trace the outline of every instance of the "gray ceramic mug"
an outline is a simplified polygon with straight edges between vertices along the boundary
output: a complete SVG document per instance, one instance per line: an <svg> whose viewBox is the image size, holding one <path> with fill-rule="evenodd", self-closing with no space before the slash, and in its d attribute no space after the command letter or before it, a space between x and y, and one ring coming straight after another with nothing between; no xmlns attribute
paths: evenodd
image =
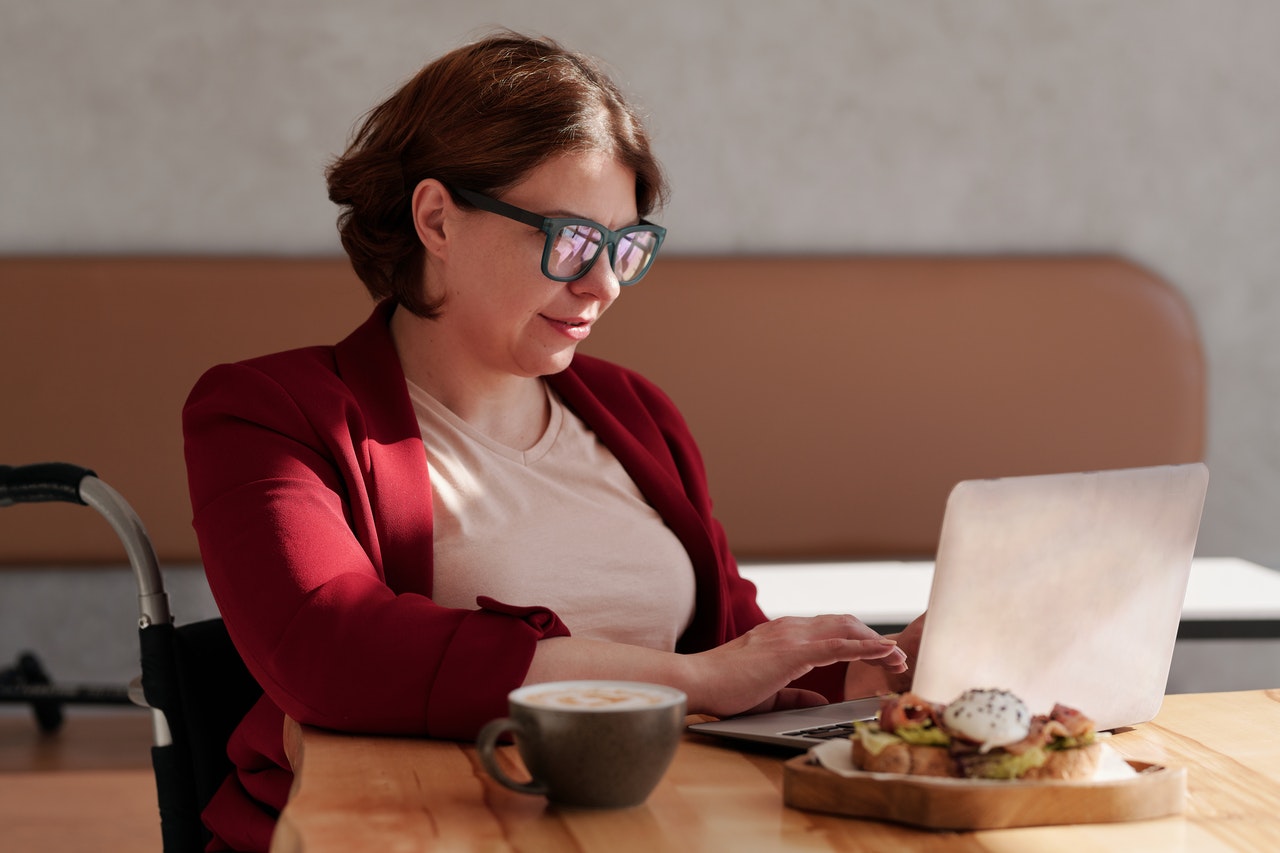
<svg viewBox="0 0 1280 853"><path fill-rule="evenodd" d="M641 804L655 788L671 762L683 732L687 696L677 689L657 684L621 681L567 681L529 685L513 691L508 696L509 716L491 721L481 731L476 742L483 767L495 780L514 791L544 796L557 805L591 808L620 808ZM513 732L519 752L532 778L527 783L511 779L498 764L495 751L498 740L507 731Z"/></svg>

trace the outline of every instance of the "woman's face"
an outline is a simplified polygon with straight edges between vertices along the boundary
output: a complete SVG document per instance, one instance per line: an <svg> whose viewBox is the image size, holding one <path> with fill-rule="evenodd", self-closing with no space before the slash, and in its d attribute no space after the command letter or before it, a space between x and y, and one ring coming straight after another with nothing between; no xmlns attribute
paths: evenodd
<svg viewBox="0 0 1280 853"><path fill-rule="evenodd" d="M584 277L572 282L555 282L543 275L540 265L546 236L538 229L486 211L457 209L451 218L455 223L440 281L448 288L442 313L437 320L455 354L471 360L470 366L484 372L534 377L560 372L568 366L577 346L618 296L619 285L604 251ZM615 230L638 222L634 172L606 154L590 152L557 156L533 170L525 179L501 195L501 200L543 216L587 218Z"/></svg>

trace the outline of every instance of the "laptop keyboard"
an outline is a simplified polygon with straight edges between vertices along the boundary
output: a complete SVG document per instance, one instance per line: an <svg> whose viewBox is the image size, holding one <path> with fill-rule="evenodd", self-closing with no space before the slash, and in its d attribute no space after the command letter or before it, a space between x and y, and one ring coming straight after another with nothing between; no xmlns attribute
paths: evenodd
<svg viewBox="0 0 1280 853"><path fill-rule="evenodd" d="M851 721L835 724L831 724L786 732L784 734L789 736L802 737L820 740L827 740L847 738L854 732L855 723Z"/></svg>

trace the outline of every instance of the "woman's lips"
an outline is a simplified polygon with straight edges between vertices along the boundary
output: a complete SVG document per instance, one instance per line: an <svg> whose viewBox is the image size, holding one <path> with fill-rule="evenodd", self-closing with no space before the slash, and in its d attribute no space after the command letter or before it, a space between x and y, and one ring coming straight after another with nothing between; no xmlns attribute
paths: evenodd
<svg viewBox="0 0 1280 853"><path fill-rule="evenodd" d="M558 332L576 342L586 339L590 333L592 321L588 319L571 318L567 319L559 319L542 315L544 319Z"/></svg>

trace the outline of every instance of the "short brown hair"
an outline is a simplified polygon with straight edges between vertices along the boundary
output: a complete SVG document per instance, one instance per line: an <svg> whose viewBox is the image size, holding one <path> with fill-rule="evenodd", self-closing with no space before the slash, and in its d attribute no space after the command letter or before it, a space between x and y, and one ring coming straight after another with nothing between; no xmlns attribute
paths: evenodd
<svg viewBox="0 0 1280 853"><path fill-rule="evenodd" d="M345 152L326 171L330 199L342 208L337 221L341 240L355 271L375 299L393 298L417 315L431 317L439 313L440 301L427 300L423 278L423 248L412 221L411 198L417 183L426 178L488 194L501 194L550 157L563 153L597 150L609 152L636 173L636 205L641 217L650 213L665 200L666 185L642 121L618 88L590 58L564 49L553 41L504 32L455 50L427 65L390 97L366 115Z"/></svg>

